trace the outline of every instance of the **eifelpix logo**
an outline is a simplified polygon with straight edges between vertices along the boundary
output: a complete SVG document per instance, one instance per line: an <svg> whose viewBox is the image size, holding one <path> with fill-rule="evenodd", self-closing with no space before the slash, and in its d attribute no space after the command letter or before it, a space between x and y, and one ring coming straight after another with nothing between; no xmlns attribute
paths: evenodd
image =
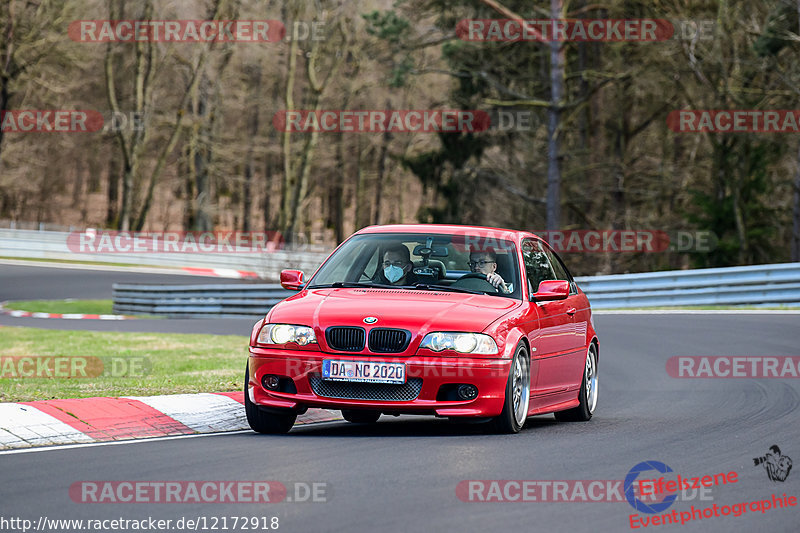
<svg viewBox="0 0 800 533"><path fill-rule="evenodd" d="M640 473L654 470L660 473L666 473L674 471L667 465L658 461L643 461L634 466L628 473L624 481L624 490L625 496L630 505L638 511L651 514L657 514L667 509L674 503L677 498L677 494L671 494L666 496L659 502L649 504L644 502L635 495L635 483Z"/></svg>
<svg viewBox="0 0 800 533"><path fill-rule="evenodd" d="M780 448L776 445L772 445L764 456L753 458L754 466L763 465L770 480L774 482L784 482L790 473L792 466L792 460L787 456L781 454Z"/></svg>

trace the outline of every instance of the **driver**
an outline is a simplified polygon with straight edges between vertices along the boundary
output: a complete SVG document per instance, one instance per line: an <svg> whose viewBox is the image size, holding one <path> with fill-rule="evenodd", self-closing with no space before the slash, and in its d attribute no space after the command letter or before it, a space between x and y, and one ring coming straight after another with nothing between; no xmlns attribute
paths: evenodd
<svg viewBox="0 0 800 533"><path fill-rule="evenodd" d="M376 283L396 285L413 285L419 282L417 276L412 272L413 264L411 261L409 248L402 244L398 244L389 247L384 251L383 261L377 274L374 279Z"/></svg>
<svg viewBox="0 0 800 533"><path fill-rule="evenodd" d="M471 251L468 265L472 273L480 273L486 275L486 280L501 292L507 294L511 292L510 287L506 284L501 276L496 272L497 266L497 260L496 252L490 248L484 251Z"/></svg>

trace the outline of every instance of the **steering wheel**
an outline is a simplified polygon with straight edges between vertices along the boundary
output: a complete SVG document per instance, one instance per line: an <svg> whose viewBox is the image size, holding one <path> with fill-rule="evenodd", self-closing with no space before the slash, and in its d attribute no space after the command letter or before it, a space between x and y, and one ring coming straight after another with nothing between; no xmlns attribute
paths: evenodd
<svg viewBox="0 0 800 533"><path fill-rule="evenodd" d="M499 289L497 288L488 281L486 275L482 273L471 272L466 274L453 283L454 286L461 286L468 289L473 289L488 292L500 293ZM466 284L461 281L476 280L474 281L468 281Z"/></svg>

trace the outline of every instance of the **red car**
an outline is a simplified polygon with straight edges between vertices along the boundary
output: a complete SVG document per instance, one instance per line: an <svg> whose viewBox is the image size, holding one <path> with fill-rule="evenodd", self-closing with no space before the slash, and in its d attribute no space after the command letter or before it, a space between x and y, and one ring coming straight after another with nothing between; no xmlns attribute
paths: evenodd
<svg viewBox="0 0 800 533"><path fill-rule="evenodd" d="M245 383L245 405L250 428L261 433L285 433L291 429L297 416L312 407L341 410L345 420L373 424L381 415L426 414L455 419L485 419L499 432L517 433L530 415L554 413L558 420L587 421L592 417L597 401L598 340L593 326L589 302L560 259L541 238L528 232L455 225L395 225L367 227L353 234L338 247L306 283L302 271L286 270L281 273L281 285L300 292L275 305L252 329Z"/></svg>

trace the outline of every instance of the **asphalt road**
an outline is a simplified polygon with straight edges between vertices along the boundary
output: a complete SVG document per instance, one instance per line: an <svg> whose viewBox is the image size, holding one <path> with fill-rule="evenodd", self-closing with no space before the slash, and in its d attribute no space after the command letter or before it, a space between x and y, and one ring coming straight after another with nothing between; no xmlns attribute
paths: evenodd
<svg viewBox="0 0 800 533"><path fill-rule="evenodd" d="M735 504L782 495L800 497L800 472L792 471L785 482L774 482L752 461L776 443L787 457L800 461L800 432L797 413L800 379L674 379L665 372L665 360L674 355L799 355L796 339L800 319L799 315L599 315L595 319L601 342L599 404L595 417L589 423L557 423L552 416L535 417L517 436L488 435L480 425L457 425L433 418L384 416L376 426L356 426L343 422L296 428L286 436L264 436L247 433L13 454L0 454L0 508L2 517L81 519L208 517L207 526L225 516L232 531L232 517L279 517L279 532L390 532L413 531L450 532L550 531L599 532L629 530L633 509L628 503L542 502L464 502L456 496L456 486L463 480L622 480L633 466L645 460L666 462L678 475L693 477L736 471L737 482L713 490L709 500L678 501L666 512ZM69 499L70 484L87 480L173 481L178 480L276 480L291 488L294 482L326 482L327 502L251 504L80 504ZM683 525L652 526L647 530L798 532L798 507L703 519Z"/></svg>
<svg viewBox="0 0 800 533"><path fill-rule="evenodd" d="M77 269L45 266L33 263L23 266L0 264L0 302L8 300L91 299L111 299L113 283L169 284L181 285L190 284L216 284L243 283L237 279L171 274ZM0 314L0 325L33 327L47 329L137 332L171 332L250 335L254 319L140 319L120 321L19 318Z"/></svg>
<svg viewBox="0 0 800 533"><path fill-rule="evenodd" d="M112 283L170 284L237 283L243 282L237 279L197 276L178 274L146 273L127 271L105 270L94 270L79 268L63 268L31 262L24 266L0 264L0 301L13 300L31 300L75 298L84 299L112 299Z"/></svg>

